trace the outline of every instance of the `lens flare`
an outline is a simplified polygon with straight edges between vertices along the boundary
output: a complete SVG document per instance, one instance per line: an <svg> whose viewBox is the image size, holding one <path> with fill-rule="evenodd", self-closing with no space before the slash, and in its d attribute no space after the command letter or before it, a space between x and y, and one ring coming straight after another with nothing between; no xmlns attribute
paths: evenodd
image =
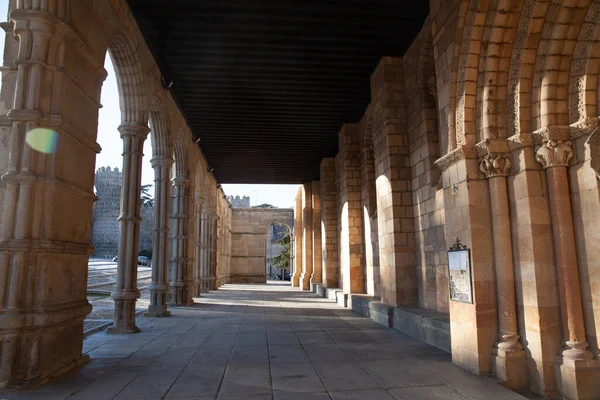
<svg viewBox="0 0 600 400"><path fill-rule="evenodd" d="M58 142L58 133L50 129L44 128L36 128L26 133L26 143L33 149L40 152L48 154L55 153Z"/></svg>

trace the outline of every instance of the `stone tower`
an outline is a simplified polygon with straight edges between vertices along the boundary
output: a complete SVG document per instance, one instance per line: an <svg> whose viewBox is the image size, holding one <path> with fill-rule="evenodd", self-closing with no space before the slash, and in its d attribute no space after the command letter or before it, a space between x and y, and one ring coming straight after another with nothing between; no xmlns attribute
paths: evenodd
<svg viewBox="0 0 600 400"><path fill-rule="evenodd" d="M94 256L101 257L112 258L118 254L118 246L120 234L118 218L120 213L120 201L122 181L122 172L117 168L111 169L111 167L101 167L96 171L95 180L96 194L98 199L94 205L92 243L95 249ZM141 210L141 215L142 219L140 233L140 245L139 250L152 250L152 230L153 208L150 206L142 205Z"/></svg>

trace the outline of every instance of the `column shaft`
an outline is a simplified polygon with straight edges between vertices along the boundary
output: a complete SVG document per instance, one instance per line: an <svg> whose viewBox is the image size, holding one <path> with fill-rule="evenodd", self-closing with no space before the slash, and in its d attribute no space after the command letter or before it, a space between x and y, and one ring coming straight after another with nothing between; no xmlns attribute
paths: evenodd
<svg viewBox="0 0 600 400"><path fill-rule="evenodd" d="M190 203L190 199L189 192L190 188L188 179L184 177L176 177L173 181L174 194L173 203L173 226L174 234L172 238L173 247L171 265L172 263L171 294L170 303L178 305L187 305L193 303L192 291L191 290L189 264L190 260L189 253Z"/></svg>
<svg viewBox="0 0 600 400"><path fill-rule="evenodd" d="M151 161L155 173L154 222L154 238L152 259L152 281L149 286L150 294L150 304L146 316L151 317L162 317L171 315L167 309L168 277L168 222L169 182L170 170L173 163L172 159L168 157L154 157Z"/></svg>
<svg viewBox="0 0 600 400"><path fill-rule="evenodd" d="M300 279L300 288L303 290L310 290L310 280L313 270L313 229L312 225L313 221L312 198L312 183L304 183L302 194L302 246L302 271Z"/></svg>
<svg viewBox="0 0 600 400"><path fill-rule="evenodd" d="M145 125L133 123L131 124L122 124L119 128L123 142L123 179L121 197L121 214L119 218L120 228L120 236L118 256L117 287L111 296L115 302L115 313L113 326L108 329L108 333L132 333L139 332L139 328L135 324L135 304L140 295L137 285L137 263L140 229L141 180L143 152L143 144L150 129Z"/></svg>

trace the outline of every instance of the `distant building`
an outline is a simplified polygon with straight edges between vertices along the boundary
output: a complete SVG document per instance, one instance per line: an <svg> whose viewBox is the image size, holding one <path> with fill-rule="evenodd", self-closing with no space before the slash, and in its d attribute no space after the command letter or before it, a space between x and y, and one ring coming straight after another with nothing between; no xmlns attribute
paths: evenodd
<svg viewBox="0 0 600 400"><path fill-rule="evenodd" d="M234 196L227 196L232 205L232 207L237 208L249 208L251 207L250 202L250 198L249 196L245 196L241 197L238 195Z"/></svg>

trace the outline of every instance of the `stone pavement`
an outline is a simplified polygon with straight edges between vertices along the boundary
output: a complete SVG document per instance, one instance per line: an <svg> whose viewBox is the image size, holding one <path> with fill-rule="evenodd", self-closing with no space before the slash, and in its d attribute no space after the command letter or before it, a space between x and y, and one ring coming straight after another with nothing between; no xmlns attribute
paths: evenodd
<svg viewBox="0 0 600 400"><path fill-rule="evenodd" d="M55 382L27 392L4 395L1 399L254 399L364 399L368 400L389 399L483 399L488 400L523 399L523 397L500 386L485 378L476 376L452 364L448 354L394 330L386 328L311 293L290 288L288 283L279 282L260 285L228 285L199 299L194 306L171 309L173 317L158 319L137 319L142 332L134 335L112 336L102 332L88 337L83 344L92 360L78 370L65 375Z"/></svg>

